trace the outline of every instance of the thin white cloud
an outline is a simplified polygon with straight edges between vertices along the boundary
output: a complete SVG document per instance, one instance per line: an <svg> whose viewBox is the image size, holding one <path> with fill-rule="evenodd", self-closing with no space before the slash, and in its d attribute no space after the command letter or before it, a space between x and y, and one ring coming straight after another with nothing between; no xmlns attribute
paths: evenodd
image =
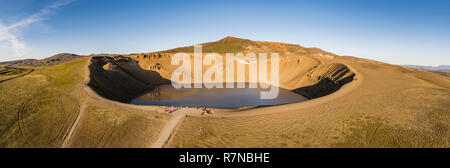
<svg viewBox="0 0 450 168"><path fill-rule="evenodd" d="M28 50L26 46L24 40L23 42L15 32L18 32L20 28L22 28L34 23L40 22L47 19L52 14L59 8L63 6L67 5L75 1L76 0L62 0L51 4L45 7L38 12L34 14L33 14L26 18L12 24L8 26L6 26L0 23L0 43L4 43L5 42L9 43L12 50L15 55L15 57L22 57L26 55Z"/></svg>
<svg viewBox="0 0 450 168"><path fill-rule="evenodd" d="M24 42L20 41L17 36L10 32L8 28L0 24L0 42L9 42L13 51L15 55L16 56L20 57L25 55L26 53L26 44L25 46Z"/></svg>

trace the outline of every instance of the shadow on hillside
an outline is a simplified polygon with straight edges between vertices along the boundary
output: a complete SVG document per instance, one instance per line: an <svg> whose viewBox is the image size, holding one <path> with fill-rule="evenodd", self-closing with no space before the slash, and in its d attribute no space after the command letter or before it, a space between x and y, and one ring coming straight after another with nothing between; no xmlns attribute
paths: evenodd
<svg viewBox="0 0 450 168"><path fill-rule="evenodd" d="M312 99L328 95L338 90L343 86L348 83L352 82L354 79L355 74L350 75L350 76L343 78L338 81L333 81L329 78L325 78L319 81L317 84L294 89L293 92L297 93L309 99Z"/></svg>
<svg viewBox="0 0 450 168"><path fill-rule="evenodd" d="M127 103L137 95L146 90L158 85L167 84L171 81L162 77L158 72L149 70L144 70L140 68L136 61L130 58L121 56L93 56L89 67L90 75L90 79L87 85L100 95L111 100Z"/></svg>

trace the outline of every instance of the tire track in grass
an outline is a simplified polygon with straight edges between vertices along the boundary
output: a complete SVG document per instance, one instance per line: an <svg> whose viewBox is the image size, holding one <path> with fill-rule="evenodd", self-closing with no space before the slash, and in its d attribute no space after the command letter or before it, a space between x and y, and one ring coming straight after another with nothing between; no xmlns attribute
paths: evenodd
<svg viewBox="0 0 450 168"><path fill-rule="evenodd" d="M19 106L18 111L18 126L19 132L20 132L22 136L29 145L34 145L27 137L25 134L25 133L23 129L22 123L23 119L23 112L25 108L27 103L31 101L32 98L29 99L25 101Z"/></svg>
<svg viewBox="0 0 450 168"><path fill-rule="evenodd" d="M29 72L16 76L9 78L8 79L0 80L0 83L4 82L18 78L23 77L29 74L30 74L35 71L35 69L31 69Z"/></svg>
<svg viewBox="0 0 450 168"><path fill-rule="evenodd" d="M36 144L29 138L28 133L26 126L26 122L24 122L25 116L27 109L34 101L39 102L35 104L43 105L46 101L49 102L53 101L50 99L55 99L54 101L57 101L58 106L54 112L57 113L53 115L58 115L58 120L61 120L60 124L61 124L60 128L57 131L56 136L50 139L44 146L66 147L78 125L79 121L81 117L82 108L79 102L75 99L69 95L63 93L54 87L44 78L43 79L47 84L50 90L50 92L54 92L56 97L51 96L47 97L42 97L43 93L38 91L32 94L30 98L24 101L19 107L17 111L18 118L18 128L21 135L29 145L39 147L43 147L43 144ZM70 103L75 103L71 106L65 103L63 98L67 98ZM72 118L74 118L70 125L66 126L68 122ZM72 117L74 111L76 113L76 117Z"/></svg>

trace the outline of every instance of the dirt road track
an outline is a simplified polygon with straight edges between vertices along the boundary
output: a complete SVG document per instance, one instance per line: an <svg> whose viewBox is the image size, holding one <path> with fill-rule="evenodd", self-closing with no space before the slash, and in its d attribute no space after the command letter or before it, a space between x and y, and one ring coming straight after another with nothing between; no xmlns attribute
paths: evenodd
<svg viewBox="0 0 450 168"><path fill-rule="evenodd" d="M185 114L183 113L176 113L178 114L174 114L169 121L163 128L160 133L157 140L149 147L154 148L162 148L164 144L165 144L172 134L177 125L179 125L179 124L185 116Z"/></svg>
<svg viewBox="0 0 450 168"><path fill-rule="evenodd" d="M61 147L63 148L67 148L72 137L75 131L78 127L80 120L80 119L84 113L85 109L85 105L84 103L80 103L79 111L78 112L77 116L75 120L72 124L70 128L64 137L63 143L62 143Z"/></svg>
<svg viewBox="0 0 450 168"><path fill-rule="evenodd" d="M30 71L24 74L9 78L8 79L0 80L0 83L14 79L25 76L29 74L30 74L35 71L35 69L31 69Z"/></svg>

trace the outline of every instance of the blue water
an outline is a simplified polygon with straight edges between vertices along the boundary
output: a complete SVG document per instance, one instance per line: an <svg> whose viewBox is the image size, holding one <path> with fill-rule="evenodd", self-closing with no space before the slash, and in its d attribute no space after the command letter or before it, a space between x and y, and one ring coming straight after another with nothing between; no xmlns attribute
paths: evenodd
<svg viewBox="0 0 450 168"><path fill-rule="evenodd" d="M172 85L162 85L145 92L141 95L131 101L130 104L143 105L170 106L199 107L226 108L233 108L253 106L266 106L286 104L290 103L306 101L306 98L289 90L279 88L279 94L277 98L273 99L260 99L260 91L268 91L268 89L256 88L248 88L248 84L245 88L214 88L210 89L206 88L185 88L177 89L172 87Z"/></svg>

